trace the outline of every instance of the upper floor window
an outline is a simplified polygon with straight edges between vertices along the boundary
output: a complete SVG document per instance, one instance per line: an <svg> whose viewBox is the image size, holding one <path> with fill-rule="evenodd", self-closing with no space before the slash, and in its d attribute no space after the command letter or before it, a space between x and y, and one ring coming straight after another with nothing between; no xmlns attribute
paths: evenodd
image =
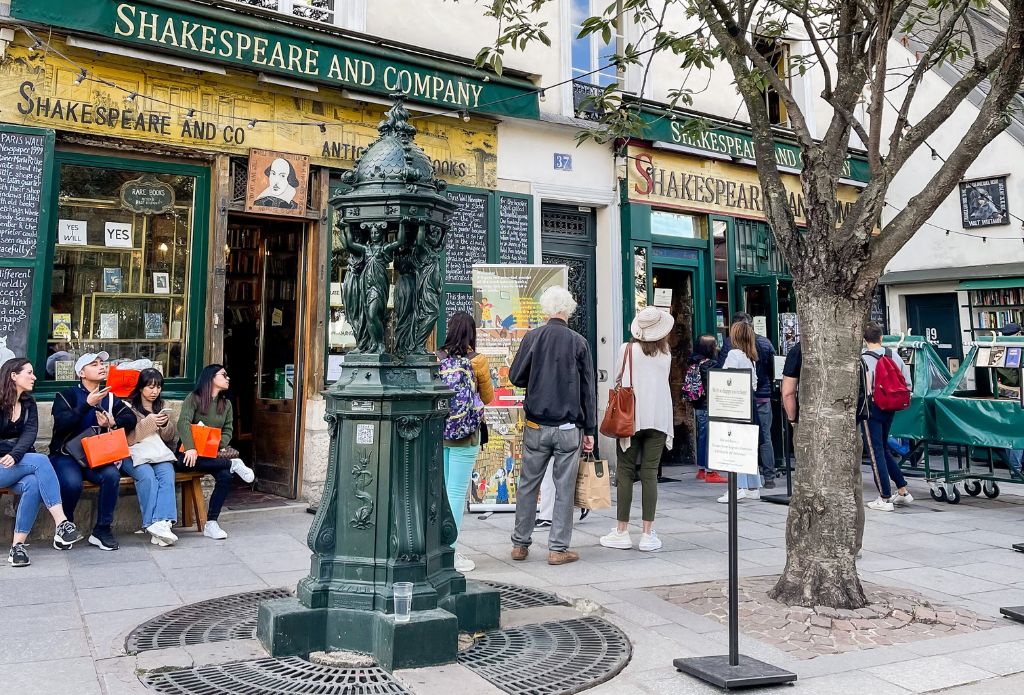
<svg viewBox="0 0 1024 695"><path fill-rule="evenodd" d="M778 76L788 83L789 78L788 69L788 60L789 50L786 44L767 39L760 39L755 44L755 48L767 61L772 67ZM763 92L768 113L770 123L776 125L788 125L788 116L786 108L780 96L775 88L766 82L763 88Z"/></svg>
<svg viewBox="0 0 1024 695"><path fill-rule="evenodd" d="M335 26L356 29L360 27L350 27L346 17L347 6L358 2L365 2L365 0L230 0L230 2L271 10L290 16L301 18Z"/></svg>
<svg viewBox="0 0 1024 695"><path fill-rule="evenodd" d="M617 30L606 44L599 31L580 38L579 35L584 21L589 17L602 15L608 6L608 0L570 0L571 32L572 79L603 87L614 84L620 81L617 69L610 63L615 55L618 41L621 37L621 30Z"/></svg>

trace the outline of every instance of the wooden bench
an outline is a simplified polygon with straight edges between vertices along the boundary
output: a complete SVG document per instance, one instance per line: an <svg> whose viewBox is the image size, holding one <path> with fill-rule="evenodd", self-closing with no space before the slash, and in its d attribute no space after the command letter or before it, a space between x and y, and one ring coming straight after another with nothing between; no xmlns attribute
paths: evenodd
<svg viewBox="0 0 1024 695"><path fill-rule="evenodd" d="M201 482L206 473L194 472L176 472L175 483L181 484L182 514L179 520L183 529L195 525L198 532L202 532L207 520L207 511L203 496ZM121 487L134 487L134 478L122 476L120 483ZM97 485L84 480L83 490L99 489ZM14 494L9 488L0 488L0 499L5 494Z"/></svg>

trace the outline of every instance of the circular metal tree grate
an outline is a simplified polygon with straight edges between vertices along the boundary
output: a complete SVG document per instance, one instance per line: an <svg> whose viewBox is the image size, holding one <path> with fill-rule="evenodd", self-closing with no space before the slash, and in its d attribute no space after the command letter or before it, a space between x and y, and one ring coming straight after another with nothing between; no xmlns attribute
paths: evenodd
<svg viewBox="0 0 1024 695"><path fill-rule="evenodd" d="M230 640L255 638L259 605L262 601L292 596L289 590L281 588L234 594L187 605L167 612L140 625L129 634L126 640L126 649L129 653Z"/></svg>
<svg viewBox="0 0 1024 695"><path fill-rule="evenodd" d="M568 695L594 686L610 679L623 669L631 657L631 645L626 635L611 623L601 618L591 616L571 620L536 624L484 633L471 648L459 654L459 662L510 695Z"/></svg>
<svg viewBox="0 0 1024 695"><path fill-rule="evenodd" d="M314 664L298 657L289 657L280 659L268 658L255 661L239 662L201 668L151 673L142 677L143 685L157 692L172 695L278 695L284 693L299 695L409 695L409 691L404 688L381 668L341 668Z"/></svg>
<svg viewBox="0 0 1024 695"><path fill-rule="evenodd" d="M554 594L527 587L497 582L481 581L479 583L498 590L500 594L502 610L509 610L547 606L565 606L570 604Z"/></svg>

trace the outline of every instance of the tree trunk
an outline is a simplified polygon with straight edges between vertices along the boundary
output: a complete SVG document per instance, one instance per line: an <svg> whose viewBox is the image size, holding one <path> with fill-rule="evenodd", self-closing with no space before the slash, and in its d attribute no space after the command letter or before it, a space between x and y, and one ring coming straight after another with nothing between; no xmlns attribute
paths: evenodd
<svg viewBox="0 0 1024 695"><path fill-rule="evenodd" d="M861 546L864 521L860 438L855 422L859 383L858 360L869 301L850 299L817 285L797 288L803 362L799 387L800 421L795 434L795 473L787 526L787 563L781 578L770 593L772 598L789 605L859 608L867 603L854 560Z"/></svg>

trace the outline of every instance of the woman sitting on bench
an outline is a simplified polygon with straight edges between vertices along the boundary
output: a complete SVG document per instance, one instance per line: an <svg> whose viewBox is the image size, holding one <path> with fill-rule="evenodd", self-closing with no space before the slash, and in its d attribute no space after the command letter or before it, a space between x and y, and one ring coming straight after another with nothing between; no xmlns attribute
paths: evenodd
<svg viewBox="0 0 1024 695"><path fill-rule="evenodd" d="M50 462L44 454L35 453L34 446L38 431L37 405L31 395L36 378L31 363L26 358L13 358L5 362L0 370L0 487L7 487L19 495L12 546L7 561L14 567L28 566L30 562L24 545L34 523L41 500L55 521L56 528L53 544L56 549L68 549L83 538L74 524L67 520L61 501L59 483Z"/></svg>
<svg viewBox="0 0 1024 695"><path fill-rule="evenodd" d="M165 547L175 544L179 538L171 531L177 515L174 458L172 448L177 439L176 424L170 418L170 408L165 408L161 397L163 381L162 374L153 367L141 371L136 385L130 397L130 406L137 419L137 425L128 439L132 456L122 464L122 469L134 478L142 516L142 527L151 537L152 544Z"/></svg>
<svg viewBox="0 0 1024 695"><path fill-rule="evenodd" d="M218 540L226 539L228 534L219 526L218 520L220 512L229 492L232 473L236 474L248 484L256 478L253 470L246 466L238 456L238 452L229 446L233 432L233 408L228 396L229 378L223 365L213 364L204 368L193 391L183 401L177 424L177 428L184 452L177 452L177 465L180 470L188 472L199 471L210 473L215 479L215 486L209 501L208 518L203 531L205 536ZM193 424L220 429L221 435L217 457L200 456L193 438Z"/></svg>

